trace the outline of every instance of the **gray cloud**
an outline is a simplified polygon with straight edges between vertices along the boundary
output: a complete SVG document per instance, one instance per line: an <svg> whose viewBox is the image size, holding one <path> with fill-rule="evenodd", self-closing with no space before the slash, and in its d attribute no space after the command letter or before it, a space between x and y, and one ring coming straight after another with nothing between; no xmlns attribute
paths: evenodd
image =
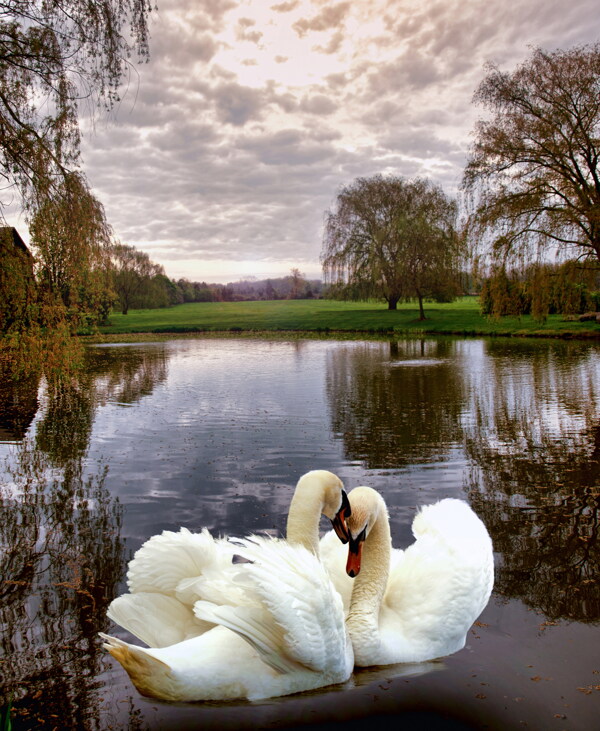
<svg viewBox="0 0 600 731"><path fill-rule="evenodd" d="M312 95L304 97L299 105L301 110L316 115L330 115L336 110L337 106L335 102L330 97L323 94L316 93Z"/></svg>
<svg viewBox="0 0 600 731"><path fill-rule="evenodd" d="M594 41L595 0L517 1L508 7L502 0L436 0L420 5L398 0L359 0L337 3L297 1L269 4L218 0L164 0L153 24L150 63L137 68L121 105L110 121L99 121L84 138L84 168L118 238L144 250L165 267L168 276L210 279L211 261L228 260L223 276L238 279L237 262L253 260L257 277L276 262L281 276L293 265L318 276L323 215L341 187L357 177L383 172L408 176L429 175L452 193L460 180L473 124L480 112L470 101L483 75L483 63L492 59L509 70L530 54L528 44L553 48ZM285 43L274 43L287 32Z"/></svg>

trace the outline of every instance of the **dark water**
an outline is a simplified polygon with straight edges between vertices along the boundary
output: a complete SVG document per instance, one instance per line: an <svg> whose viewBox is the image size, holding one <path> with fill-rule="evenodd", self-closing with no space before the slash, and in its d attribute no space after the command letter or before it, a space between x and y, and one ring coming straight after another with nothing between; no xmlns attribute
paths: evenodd
<svg viewBox="0 0 600 731"><path fill-rule="evenodd" d="M0 572L0 704L12 700L15 729L226 729L332 725L365 729L377 719L418 728L600 729L600 560L598 539L600 496L600 347L594 343L515 340L410 339L391 342L200 340L89 348L85 369L74 378L53 383L32 380L0 385ZM242 534L258 530L282 534L292 489L300 474L319 467L339 473L348 488L367 483L382 492L389 506L395 547L411 543L410 525L417 506L449 496L466 498L488 526L496 551L496 590L461 652L438 662L362 671L340 687L259 703L167 704L140 697L122 669L101 650L97 631L120 632L105 619L106 605L123 590L127 561L145 539L165 529L206 527L218 534Z"/></svg>

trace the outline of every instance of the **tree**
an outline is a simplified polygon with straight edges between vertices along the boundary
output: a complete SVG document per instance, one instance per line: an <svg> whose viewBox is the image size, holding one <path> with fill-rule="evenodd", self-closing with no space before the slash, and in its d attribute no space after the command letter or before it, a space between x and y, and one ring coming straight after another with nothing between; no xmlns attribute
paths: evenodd
<svg viewBox="0 0 600 731"><path fill-rule="evenodd" d="M471 225L473 234L480 238L491 234L496 255L511 256L537 245L540 251L551 249L558 251L575 250L580 256L600 261L600 177L598 166L600 151L600 43L549 53L537 48L528 60L511 73L501 72L496 65L488 65L486 76L475 93L475 101L491 112L491 118L477 122L474 141L464 175L463 187L471 197L472 205Z"/></svg>
<svg viewBox="0 0 600 731"><path fill-rule="evenodd" d="M290 284L290 291L287 299L301 299L306 290L307 283L303 275L298 268L291 268L289 277L288 277Z"/></svg>
<svg viewBox="0 0 600 731"><path fill-rule="evenodd" d="M370 178L359 178L341 190L333 208L326 213L323 253L321 259L325 275L339 296L358 299L375 296L384 298L393 311L399 301L418 298L420 319L425 319L423 300L428 297L446 299L453 296L460 251L460 241L455 230L457 207L455 201L447 197L440 187L425 179L406 180L400 177L376 175Z"/></svg>
<svg viewBox="0 0 600 731"><path fill-rule="evenodd" d="M37 290L34 275L34 259L16 230L11 227L0 227L0 334L4 334L13 329L27 328L37 316Z"/></svg>
<svg viewBox="0 0 600 731"><path fill-rule="evenodd" d="M77 163L79 146L78 106L86 98L91 104L102 102L109 108L119 99L119 86L129 67L131 54L135 51L141 60L148 57L148 36L147 19L151 6L148 0L64 0L60 3L37 0L0 0L0 174L6 185L16 185L26 208L38 206L59 179ZM129 28L131 40L125 37Z"/></svg>
<svg viewBox="0 0 600 731"><path fill-rule="evenodd" d="M31 241L36 250L38 265L38 277L41 289L49 295L52 302L62 304L64 311L77 321L83 313L90 313L101 322L107 315L114 298L108 276L111 230L106 220L103 206L90 191L82 175L70 172L46 199L33 215L30 227Z"/></svg>
<svg viewBox="0 0 600 731"><path fill-rule="evenodd" d="M149 255L128 245L122 244L114 244L112 248L113 278L113 284L119 298L122 314L126 315L135 301L145 295L152 295L156 278L164 274L163 268L150 260Z"/></svg>

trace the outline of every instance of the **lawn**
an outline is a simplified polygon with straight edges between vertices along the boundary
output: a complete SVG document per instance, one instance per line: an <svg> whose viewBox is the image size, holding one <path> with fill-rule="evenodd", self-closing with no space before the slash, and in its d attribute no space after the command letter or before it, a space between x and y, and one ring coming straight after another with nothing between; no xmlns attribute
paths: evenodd
<svg viewBox="0 0 600 731"><path fill-rule="evenodd" d="M110 317L110 324L99 328L100 333L107 336L125 333L253 332L278 332L386 334L391 332L401 334L514 335L561 337L600 337L600 323L567 321L563 316L552 315L544 322L537 322L528 316L493 319L480 315L477 297L464 297L452 303L428 303L425 308L426 320L419 322L416 304L400 304L397 311L389 311L382 303L364 302L344 302L328 300L290 300L276 301L189 303L163 309L143 310L132 310L126 315L114 312Z"/></svg>

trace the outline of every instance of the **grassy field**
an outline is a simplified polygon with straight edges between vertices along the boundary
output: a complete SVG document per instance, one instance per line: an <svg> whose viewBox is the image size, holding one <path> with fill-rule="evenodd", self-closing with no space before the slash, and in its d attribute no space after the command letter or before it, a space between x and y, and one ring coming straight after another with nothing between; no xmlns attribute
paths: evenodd
<svg viewBox="0 0 600 731"><path fill-rule="evenodd" d="M404 334L508 335L515 336L578 337L600 337L600 324L593 322L581 322L567 321L563 316L550 316L545 323L536 322L529 316L494 319L483 317L479 312L478 300L474 297L465 297L455 302L446 304L428 303L425 309L427 320L418 321L418 310L414 304L400 305L397 311L388 311L382 303L344 302L325 300L307 300L209 303L190 303L164 309L134 310L124 316L119 313L112 313L109 325L98 329L105 338L124 333L161 333L224 332L232 333L287 332L323 334L359 334L382 335L391 333Z"/></svg>

